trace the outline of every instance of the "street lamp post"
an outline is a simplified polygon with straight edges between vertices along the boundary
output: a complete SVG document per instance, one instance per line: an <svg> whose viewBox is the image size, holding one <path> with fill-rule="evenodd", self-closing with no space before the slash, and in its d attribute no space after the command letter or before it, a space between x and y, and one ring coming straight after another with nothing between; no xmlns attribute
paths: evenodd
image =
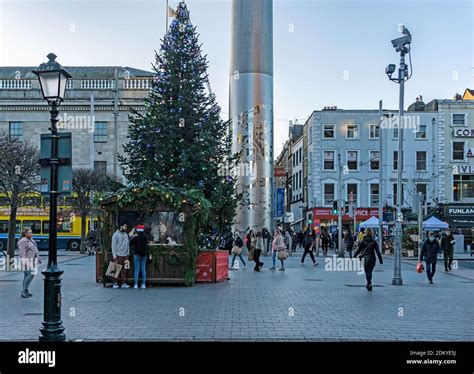
<svg viewBox="0 0 474 374"><path fill-rule="evenodd" d="M398 148L397 173L397 200L396 202L397 210L395 240L395 253L394 275L392 281L392 285L402 285L403 283L401 272L401 254L403 227L402 200L403 187L402 184L403 160L403 141L404 133L403 129L404 99L404 82L411 78L408 74L408 67L405 62L405 55L411 51L410 47L411 41L411 35L407 28L400 24L399 29L404 36L391 41L393 46L400 55L400 63L398 71L398 78L391 78L396 69L395 64L391 64L386 67L385 71L390 80L400 85L399 94Z"/></svg>
<svg viewBox="0 0 474 374"><path fill-rule="evenodd" d="M45 276L44 291L44 319L42 323L41 335L38 340L42 342L65 341L64 329L61 318L61 276L64 272L57 266L57 208L58 186L58 168L59 164L58 151L58 136L57 125L59 113L58 107L64 99L67 81L71 76L55 60L57 56L51 53L47 55L49 62L41 64L37 70L32 72L38 76L43 97L51 107L50 114L51 125L50 129L52 137L51 142L51 158L49 159L50 171L50 201L48 263L47 268L41 273Z"/></svg>

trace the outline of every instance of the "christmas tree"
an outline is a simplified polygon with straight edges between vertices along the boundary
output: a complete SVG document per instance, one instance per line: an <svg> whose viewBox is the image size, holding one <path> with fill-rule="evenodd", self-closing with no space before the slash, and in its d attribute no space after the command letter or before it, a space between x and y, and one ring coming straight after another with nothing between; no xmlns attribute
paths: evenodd
<svg viewBox="0 0 474 374"><path fill-rule="evenodd" d="M238 200L235 188L235 178L227 171L235 165L237 157L231 153L231 140L230 123L220 119L220 108L216 101L215 95L210 92L207 70L208 64L206 57L202 53L195 27L191 24L188 10L185 3L181 2L178 6L174 19L159 51L155 53L156 61L153 66L154 76L150 93L145 104L146 109L144 113L132 111L128 136L129 141L124 146L124 154L118 158L125 176L132 185L139 186L145 182L156 182L188 190L200 189L206 198L212 202L211 217L212 226L220 231L228 229L232 223ZM226 164L226 172L221 171Z"/></svg>

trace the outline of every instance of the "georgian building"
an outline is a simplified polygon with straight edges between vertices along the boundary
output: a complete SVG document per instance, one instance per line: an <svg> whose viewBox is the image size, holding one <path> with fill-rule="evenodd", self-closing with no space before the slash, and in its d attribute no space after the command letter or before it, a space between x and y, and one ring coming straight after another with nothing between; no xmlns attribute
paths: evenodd
<svg viewBox="0 0 474 374"><path fill-rule="evenodd" d="M303 129L303 125L290 122L289 133L290 137L289 144L289 159L288 161L291 167L289 170L289 186L288 190L289 204L287 211L291 213L292 222L290 222L290 228L296 232L303 231L305 225L304 218L304 185L303 164L304 158Z"/></svg>
<svg viewBox="0 0 474 374"><path fill-rule="evenodd" d="M144 99L148 94L150 87L151 72L128 67L103 66L99 67L64 67L74 77L68 81L65 100L60 107L60 131L72 132L72 161L73 167L94 168L120 178L122 174L116 155L122 152L122 146L126 141L129 123L130 107L140 112L144 111ZM37 77L31 72L35 67L0 67L0 132L5 132L21 141L27 139L39 147L40 141L40 134L49 133L49 108L42 97Z"/></svg>
<svg viewBox="0 0 474 374"><path fill-rule="evenodd" d="M378 216L378 205L381 198L384 206L395 206L398 195L397 191L398 149L398 117L396 111L384 111L384 121L380 121L378 110L345 110L329 107L319 111L314 111L307 121L308 131L308 214L312 214L312 218L315 223L334 223L338 216L332 213L333 202L342 194L342 199L354 207L356 221L362 221L374 216ZM438 198L439 190L433 180L439 167L437 140L439 135L438 126L438 116L437 112L419 111L414 108L404 114L404 152L402 165L403 173L402 206L408 209L412 206L414 194L422 192L428 204L435 204ZM379 144L381 138L383 145L382 162L379 157ZM343 220L347 225L351 219L345 215ZM341 173L342 186L338 185ZM380 168L382 168L382 180L380 180Z"/></svg>
<svg viewBox="0 0 474 374"><path fill-rule="evenodd" d="M466 89L464 95L456 94L453 99L437 99L426 104L425 110L437 111L439 126L439 147L440 169L434 180L440 193L440 203L442 204L444 217L456 234L463 234L465 239L465 250L474 249L474 90Z"/></svg>

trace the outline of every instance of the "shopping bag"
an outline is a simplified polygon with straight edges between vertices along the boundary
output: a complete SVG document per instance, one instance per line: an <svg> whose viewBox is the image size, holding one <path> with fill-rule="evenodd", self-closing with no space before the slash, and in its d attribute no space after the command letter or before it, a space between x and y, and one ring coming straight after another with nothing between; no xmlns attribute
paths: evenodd
<svg viewBox="0 0 474 374"><path fill-rule="evenodd" d="M242 251L242 247L234 246L232 249L232 253L236 255L240 255Z"/></svg>
<svg viewBox="0 0 474 374"><path fill-rule="evenodd" d="M282 251L278 251L277 256L279 260L284 260L288 258L289 254L286 250L280 250Z"/></svg>
<svg viewBox="0 0 474 374"><path fill-rule="evenodd" d="M422 273L424 269L424 267L422 263L423 262L418 262L416 266L416 272L418 273Z"/></svg>
<svg viewBox="0 0 474 374"><path fill-rule="evenodd" d="M110 262L107 269L106 276L116 279L118 279L119 276L122 269L122 265L114 262Z"/></svg>

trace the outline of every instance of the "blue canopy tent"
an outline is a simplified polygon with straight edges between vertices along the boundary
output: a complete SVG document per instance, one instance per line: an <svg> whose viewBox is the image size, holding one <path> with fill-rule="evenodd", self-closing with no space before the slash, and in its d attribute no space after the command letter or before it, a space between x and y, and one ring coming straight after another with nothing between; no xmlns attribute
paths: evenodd
<svg viewBox="0 0 474 374"><path fill-rule="evenodd" d="M379 227L379 220L377 217L373 216L370 217L370 218L363 222L358 226L361 228L369 228L378 229ZM388 227L387 226L386 222L383 222L383 226L386 227Z"/></svg>
<svg viewBox="0 0 474 374"><path fill-rule="evenodd" d="M429 231L437 231L450 228L449 227L449 225L445 222L444 222L433 216L427 220L423 222L423 229Z"/></svg>

